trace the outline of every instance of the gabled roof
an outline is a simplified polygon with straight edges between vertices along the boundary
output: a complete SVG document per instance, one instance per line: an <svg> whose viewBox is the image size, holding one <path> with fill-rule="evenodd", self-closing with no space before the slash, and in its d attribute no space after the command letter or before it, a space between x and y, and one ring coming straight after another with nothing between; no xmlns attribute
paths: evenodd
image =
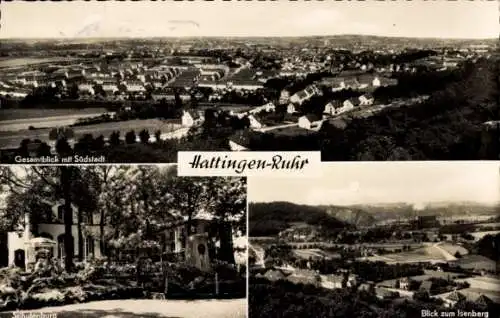
<svg viewBox="0 0 500 318"><path fill-rule="evenodd" d="M303 91L300 91L296 93L297 97L301 98L299 99L303 99L306 98L308 96L306 92L304 91L306 90L301 90Z"/></svg>
<svg viewBox="0 0 500 318"><path fill-rule="evenodd" d="M494 302L487 296L481 294L476 298L475 302L481 304L488 305Z"/></svg>
<svg viewBox="0 0 500 318"><path fill-rule="evenodd" d="M186 110L183 111L188 114L194 119L199 119L201 117L197 111L190 109Z"/></svg>
<svg viewBox="0 0 500 318"><path fill-rule="evenodd" d="M319 121L323 118L321 116L314 114L308 114L303 117L305 117L309 120L307 121L314 122Z"/></svg>
<svg viewBox="0 0 500 318"><path fill-rule="evenodd" d="M352 105L357 106L361 103L360 102L358 98L349 98L348 100Z"/></svg>
<svg viewBox="0 0 500 318"><path fill-rule="evenodd" d="M334 100L330 101L327 105L331 105L336 108L339 108L343 106L343 103L339 100Z"/></svg>
<svg viewBox="0 0 500 318"><path fill-rule="evenodd" d="M448 295L447 299L453 301L457 302L461 301L466 300L466 296L461 293L457 291L455 291Z"/></svg>

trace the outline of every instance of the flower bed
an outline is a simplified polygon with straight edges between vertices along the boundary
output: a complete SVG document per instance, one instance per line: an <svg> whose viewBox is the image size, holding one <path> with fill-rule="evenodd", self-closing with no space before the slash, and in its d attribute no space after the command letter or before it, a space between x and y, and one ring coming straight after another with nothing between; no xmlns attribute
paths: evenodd
<svg viewBox="0 0 500 318"><path fill-rule="evenodd" d="M113 279L100 279L99 271L91 268L84 268L80 272L73 274L53 272L48 272L46 268L40 270L30 274L24 273L19 268L5 268L0 270L0 311L20 309L34 309L50 306L54 306L100 300L138 298L142 297L143 293L142 289L137 287L130 281L126 283L120 283Z"/></svg>
<svg viewBox="0 0 500 318"><path fill-rule="evenodd" d="M41 268L33 273L23 273L19 268L8 268L0 269L0 311L7 311L19 309L31 309L100 300L125 299L143 298L147 292L166 292L167 298L225 298L244 297L246 290L246 281L244 276L233 267L225 264L214 264L212 272L203 272L194 267L176 263L152 264L144 272L139 287L136 283L138 278L135 266L130 264L122 265L112 265L105 263L93 263L89 264L78 264L79 272L70 274L48 264L46 268ZM216 295L216 272L218 281L218 295Z"/></svg>

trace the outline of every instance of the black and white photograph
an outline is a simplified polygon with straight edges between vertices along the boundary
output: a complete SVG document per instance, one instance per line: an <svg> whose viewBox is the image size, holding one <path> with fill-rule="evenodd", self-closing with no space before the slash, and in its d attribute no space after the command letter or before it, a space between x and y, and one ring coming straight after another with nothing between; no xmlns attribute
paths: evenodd
<svg viewBox="0 0 500 318"><path fill-rule="evenodd" d="M348 163L323 164L321 178L248 178L249 251L249 318L304 317L498 317L500 306L500 269L498 265L500 248L500 164L491 162L423 162L365 163L352 162Z"/></svg>
<svg viewBox="0 0 500 318"><path fill-rule="evenodd" d="M4 163L53 163L54 157L73 158L71 163L176 163L178 151L321 151L322 161L451 160L499 159L499 102L498 3L494 1L402 1L158 1L15 1L2 3L0 62L0 161Z"/></svg>
<svg viewBox="0 0 500 318"><path fill-rule="evenodd" d="M0 315L12 317L45 317L182 318L243 318L247 316L247 268L246 179L222 177L178 177L175 165L142 165L0 166Z"/></svg>

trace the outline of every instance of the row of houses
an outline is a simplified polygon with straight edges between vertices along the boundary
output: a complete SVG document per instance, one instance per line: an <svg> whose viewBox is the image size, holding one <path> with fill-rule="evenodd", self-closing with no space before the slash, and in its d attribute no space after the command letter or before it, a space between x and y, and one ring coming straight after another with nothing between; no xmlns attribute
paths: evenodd
<svg viewBox="0 0 500 318"><path fill-rule="evenodd" d="M333 92L346 89L359 90L364 90L368 88L374 88L390 86L394 86L398 84L397 79L390 78L376 75L377 74L358 74L354 73L353 75L348 75L335 77L325 78L320 81L318 85L330 87ZM297 105L301 105L312 97L321 94L321 91L317 85L309 85L304 89L297 92L292 95L286 89L281 92L279 100L280 104L287 104L289 103Z"/></svg>
<svg viewBox="0 0 500 318"><path fill-rule="evenodd" d="M373 105L374 101L373 94L367 93L358 97L354 97L344 100L345 101L335 100L329 102L325 105L323 113L327 115L334 116L341 114L354 109L355 107L362 106L366 106ZM287 113L292 114L299 112L299 106L291 102L287 107Z"/></svg>
<svg viewBox="0 0 500 318"><path fill-rule="evenodd" d="M255 275L256 277L265 278L272 281L285 280L297 284L309 284L327 289L333 289L350 288L356 286L358 283L358 279L356 275L347 273L341 274L330 274L326 275L320 274L316 271L311 270L297 269L289 266L281 268L279 267L269 269L263 273Z"/></svg>

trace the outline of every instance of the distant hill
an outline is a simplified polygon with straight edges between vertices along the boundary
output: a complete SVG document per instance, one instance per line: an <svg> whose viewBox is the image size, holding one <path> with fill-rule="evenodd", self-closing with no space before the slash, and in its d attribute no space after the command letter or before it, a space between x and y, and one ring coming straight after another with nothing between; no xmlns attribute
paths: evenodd
<svg viewBox="0 0 500 318"><path fill-rule="evenodd" d="M338 219L325 210L325 208L305 205L299 205L287 202L273 202L269 203L249 203L249 236L270 236L278 234L281 231L290 227L291 223L305 223L314 226L318 226L324 229L337 229L346 227L348 224Z"/></svg>
<svg viewBox="0 0 500 318"><path fill-rule="evenodd" d="M249 203L249 227L251 236L272 236L288 228L294 223L304 223L314 226L318 226L324 229L336 229L348 227L360 227L373 225L379 221L397 218L431 215L441 216L494 215L500 211L500 205L487 205L474 202L436 202L417 207L412 204L404 203L383 203L346 206L326 205L316 206L295 204L288 202L273 202L269 203Z"/></svg>
<svg viewBox="0 0 500 318"><path fill-rule="evenodd" d="M354 205L350 208L360 209L367 213L372 215L379 220L390 219L396 217L400 217L423 216L427 215L446 216L473 215L497 215L500 211L500 205L489 205L473 202L444 202L432 202L421 206L417 208L414 205L406 203L386 203L372 204Z"/></svg>
<svg viewBox="0 0 500 318"><path fill-rule="evenodd" d="M357 226L367 226L371 225L376 221L376 217L372 214L371 214L360 208L355 207L335 206L329 205L331 206L320 206L320 208L325 209L326 213L344 222Z"/></svg>

